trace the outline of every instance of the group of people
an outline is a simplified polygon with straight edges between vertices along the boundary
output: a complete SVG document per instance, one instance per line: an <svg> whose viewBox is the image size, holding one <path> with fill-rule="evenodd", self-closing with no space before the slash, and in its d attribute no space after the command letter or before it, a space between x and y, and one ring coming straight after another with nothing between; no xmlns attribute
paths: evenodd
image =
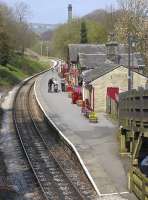
<svg viewBox="0 0 148 200"><path fill-rule="evenodd" d="M57 79L50 78L48 82L48 92L53 92L51 91L58 92L59 90L58 86L59 84L57 80ZM65 89L65 79L61 79L61 89L64 93Z"/></svg>
<svg viewBox="0 0 148 200"><path fill-rule="evenodd" d="M58 83L56 79L50 78L48 82L48 92L52 92L53 89L55 91L53 92L58 92Z"/></svg>

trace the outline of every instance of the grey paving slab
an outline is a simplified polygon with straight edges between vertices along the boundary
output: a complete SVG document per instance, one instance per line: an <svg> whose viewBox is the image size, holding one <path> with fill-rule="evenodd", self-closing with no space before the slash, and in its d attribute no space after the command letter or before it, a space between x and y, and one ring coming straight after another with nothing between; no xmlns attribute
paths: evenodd
<svg viewBox="0 0 148 200"><path fill-rule="evenodd" d="M37 96L41 104L45 111L67 138L74 144L86 166L97 186L101 194L119 193L127 191L127 176L125 172L119 155L118 148L118 144L116 138L117 126L107 119L105 113L99 113L99 121L96 125L91 123L81 114L80 109L77 105L73 105L70 98L68 98L68 94L63 92L55 93L47 93L47 84L50 77L53 77L60 81L57 74L54 72L47 72L39 77L36 86L36 90Z"/></svg>

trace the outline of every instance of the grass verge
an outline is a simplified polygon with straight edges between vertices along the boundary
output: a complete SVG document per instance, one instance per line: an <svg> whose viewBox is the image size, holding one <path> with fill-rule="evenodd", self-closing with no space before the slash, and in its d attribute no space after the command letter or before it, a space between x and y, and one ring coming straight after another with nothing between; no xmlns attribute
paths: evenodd
<svg viewBox="0 0 148 200"><path fill-rule="evenodd" d="M9 64L6 65L8 66L4 66L0 65L0 88L10 88L15 85L19 83L19 82L27 77L44 70L48 68L52 64L47 59L35 60L32 59L27 56L24 56L16 55L10 60Z"/></svg>

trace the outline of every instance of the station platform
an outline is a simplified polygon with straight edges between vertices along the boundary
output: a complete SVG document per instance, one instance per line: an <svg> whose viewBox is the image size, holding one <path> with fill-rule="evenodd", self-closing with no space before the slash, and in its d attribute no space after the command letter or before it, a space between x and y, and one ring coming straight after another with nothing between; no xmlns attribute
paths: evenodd
<svg viewBox="0 0 148 200"><path fill-rule="evenodd" d="M68 97L68 93L64 92L53 93L48 93L48 81L51 77L58 80L60 83L60 79L55 71L50 70L39 77L37 81L35 86L36 96L41 105L45 112L52 120L58 128L65 136L75 147L89 172L93 180L96 185L101 196L118 195L122 197L121 199L125 199L125 193L126 195L126 199L133 199L128 197L127 180L127 174L124 169L119 153L119 146L117 140L117 133L118 129L117 125L113 124L107 117L105 113L98 113L98 123L90 123L81 113L81 108L76 105L71 103L71 98Z"/></svg>

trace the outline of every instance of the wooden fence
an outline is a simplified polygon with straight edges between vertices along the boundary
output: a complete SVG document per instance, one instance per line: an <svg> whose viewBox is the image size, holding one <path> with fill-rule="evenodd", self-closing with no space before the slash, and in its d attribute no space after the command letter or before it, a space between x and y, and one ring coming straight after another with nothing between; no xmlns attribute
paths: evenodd
<svg viewBox="0 0 148 200"><path fill-rule="evenodd" d="M148 90L145 90L141 88L142 89L136 90L132 90L129 92L121 93L119 97L119 121L120 125L124 126L127 130L141 131L144 132L148 131Z"/></svg>
<svg viewBox="0 0 148 200"><path fill-rule="evenodd" d="M132 158L132 167L130 173L129 180L130 178L129 184L130 182L129 187L136 195L140 200L148 200L148 178L140 171L139 167L140 157L142 153L148 154L148 98L148 90L144 90L143 88L139 88L138 90L132 90L128 92L122 93L120 94L119 99L119 123L121 130L120 138L121 144L121 153L130 153ZM146 142L146 149L145 146L145 140Z"/></svg>
<svg viewBox="0 0 148 200"><path fill-rule="evenodd" d="M131 191L133 191L140 200L148 200L148 178L145 177L138 168L134 167L133 167L130 173L130 187Z"/></svg>

